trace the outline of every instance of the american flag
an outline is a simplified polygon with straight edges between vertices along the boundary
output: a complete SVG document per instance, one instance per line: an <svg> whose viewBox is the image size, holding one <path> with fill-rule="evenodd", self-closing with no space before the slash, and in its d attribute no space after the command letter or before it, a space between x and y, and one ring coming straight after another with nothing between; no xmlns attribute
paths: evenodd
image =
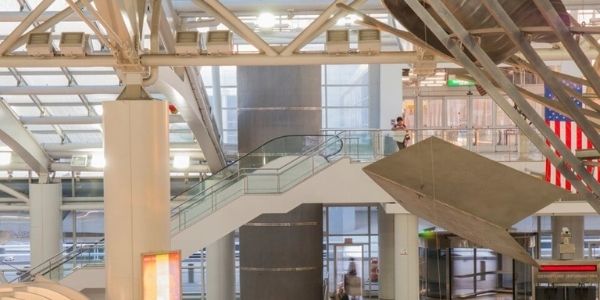
<svg viewBox="0 0 600 300"><path fill-rule="evenodd" d="M566 146L574 152L577 150L594 148L591 143L578 125L569 118L553 110L546 107L545 110L545 118L546 124L550 127ZM574 191L570 182L552 165L547 158L545 163L546 169L546 181L566 189L570 191ZM575 91L580 94L582 93L582 86L569 82L563 82L568 86ZM549 88L545 85L545 97L556 101L556 97ZM593 174L595 178L598 178L598 173L597 168L588 167L588 171ZM583 107L580 101L576 100L577 107Z"/></svg>

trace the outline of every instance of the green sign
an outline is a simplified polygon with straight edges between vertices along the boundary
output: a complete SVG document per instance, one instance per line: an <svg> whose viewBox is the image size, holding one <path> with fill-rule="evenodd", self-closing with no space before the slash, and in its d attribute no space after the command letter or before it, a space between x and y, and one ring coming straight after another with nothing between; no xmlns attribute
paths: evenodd
<svg viewBox="0 0 600 300"><path fill-rule="evenodd" d="M447 86L450 87L455 87L474 86L475 84L475 82L470 80L452 79L448 79L447 82Z"/></svg>

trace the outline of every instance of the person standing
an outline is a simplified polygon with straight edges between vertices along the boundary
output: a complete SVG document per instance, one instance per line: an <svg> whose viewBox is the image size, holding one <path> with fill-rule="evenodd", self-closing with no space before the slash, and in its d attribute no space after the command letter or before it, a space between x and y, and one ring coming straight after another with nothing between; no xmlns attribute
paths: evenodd
<svg viewBox="0 0 600 300"><path fill-rule="evenodd" d="M348 273L344 277L344 287L345 293L348 297L349 300L359 300L362 295L362 286L361 277L358 276L357 271L355 260L352 256L348 267Z"/></svg>
<svg viewBox="0 0 600 300"><path fill-rule="evenodd" d="M396 121L392 127L392 131L394 131L394 139L396 142L399 150L406 148L407 143L410 138L410 137L406 130L406 125L402 117L397 117Z"/></svg>

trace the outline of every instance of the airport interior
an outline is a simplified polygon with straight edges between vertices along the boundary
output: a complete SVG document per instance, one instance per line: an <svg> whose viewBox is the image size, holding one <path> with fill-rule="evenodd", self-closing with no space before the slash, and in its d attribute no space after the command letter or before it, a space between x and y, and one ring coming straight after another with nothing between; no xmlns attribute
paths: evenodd
<svg viewBox="0 0 600 300"><path fill-rule="evenodd" d="M0 0L0 300L186 300L394 300L598 300L600 290L600 0Z"/></svg>

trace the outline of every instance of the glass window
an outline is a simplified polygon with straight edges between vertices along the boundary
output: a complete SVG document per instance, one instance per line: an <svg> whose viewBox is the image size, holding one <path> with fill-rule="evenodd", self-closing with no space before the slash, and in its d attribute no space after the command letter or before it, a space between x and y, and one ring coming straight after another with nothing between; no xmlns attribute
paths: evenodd
<svg viewBox="0 0 600 300"><path fill-rule="evenodd" d="M479 128L491 127L493 122L492 115L493 103L491 99L482 98L480 99L472 99L472 123L474 127Z"/></svg>
<svg viewBox="0 0 600 300"><path fill-rule="evenodd" d="M369 101L369 90L368 86L332 86L327 88L327 106L367 106Z"/></svg>
<svg viewBox="0 0 600 300"><path fill-rule="evenodd" d="M327 65L326 72L327 84L332 85L338 84L345 85L364 85L368 84L368 65Z"/></svg>
<svg viewBox="0 0 600 300"><path fill-rule="evenodd" d="M404 120L407 127L408 128L416 128L415 117L416 112L415 101L414 99L404 99L403 104L403 108Z"/></svg>
<svg viewBox="0 0 600 300"><path fill-rule="evenodd" d="M238 101L237 94L237 88L235 87L233 88L222 88L221 90L222 106L224 108L237 108L237 99Z"/></svg>
<svg viewBox="0 0 600 300"><path fill-rule="evenodd" d="M368 108L326 108L327 120L327 128L368 128Z"/></svg>
<svg viewBox="0 0 600 300"><path fill-rule="evenodd" d="M223 129L226 130L237 130L238 128L237 111L233 109L225 109L222 111L222 115Z"/></svg>
<svg viewBox="0 0 600 300"><path fill-rule="evenodd" d="M341 234L345 235L358 234L368 234L367 221L367 207L330 207L328 216L329 222L329 234ZM343 239L339 241L343 243Z"/></svg>
<svg viewBox="0 0 600 300"><path fill-rule="evenodd" d="M224 67L220 67L220 82L222 87L225 86L236 86L237 84L237 67L233 66L222 66Z"/></svg>
<svg viewBox="0 0 600 300"><path fill-rule="evenodd" d="M468 123L468 107L466 99L447 99L447 125L452 128L462 128L467 127Z"/></svg>
<svg viewBox="0 0 600 300"><path fill-rule="evenodd" d="M442 127L442 117L443 103L442 99L422 99L422 118L423 128Z"/></svg>

